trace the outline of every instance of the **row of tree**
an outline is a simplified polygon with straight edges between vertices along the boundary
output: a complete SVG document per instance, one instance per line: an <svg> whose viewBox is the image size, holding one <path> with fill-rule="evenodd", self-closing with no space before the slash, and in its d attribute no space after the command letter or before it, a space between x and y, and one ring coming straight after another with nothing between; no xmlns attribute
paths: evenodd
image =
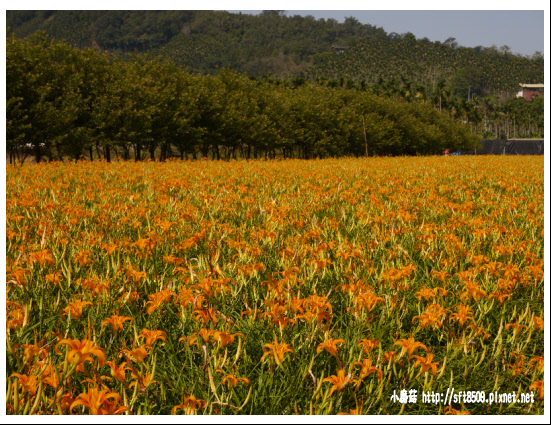
<svg viewBox="0 0 551 425"><path fill-rule="evenodd" d="M53 41L41 33L24 39L10 35L7 39L7 148L11 162L32 155L37 161L70 158L141 159L193 158L204 157L221 158L294 157L307 158L350 155L396 155L439 154L445 149L469 151L476 146L480 138L429 103L396 101L365 90L351 90L319 84L270 84L224 69L215 76L204 76L188 73L169 60L136 54L126 60L90 49L79 50L63 42Z"/></svg>

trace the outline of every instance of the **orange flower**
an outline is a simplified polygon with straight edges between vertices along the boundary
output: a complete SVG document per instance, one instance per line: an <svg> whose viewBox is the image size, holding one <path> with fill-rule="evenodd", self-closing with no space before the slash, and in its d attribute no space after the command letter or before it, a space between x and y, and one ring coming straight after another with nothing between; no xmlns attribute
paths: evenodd
<svg viewBox="0 0 551 425"><path fill-rule="evenodd" d="M542 399L544 398L544 381L536 381L532 383L529 388L531 390L533 389L537 389L538 390L539 398Z"/></svg>
<svg viewBox="0 0 551 425"><path fill-rule="evenodd" d="M206 323L210 320L212 320L213 324L215 324L220 320L218 316L216 314L216 310L213 308L207 308L209 309L204 309L194 310L195 315L196 313L195 320L199 321L200 319L202 323Z"/></svg>
<svg viewBox="0 0 551 425"><path fill-rule="evenodd" d="M114 401L105 400L103 403L103 407L99 410L98 414L101 415L119 415L131 410L127 407L123 406L119 406L117 401L113 400ZM132 412L128 413L132 415Z"/></svg>
<svg viewBox="0 0 551 425"><path fill-rule="evenodd" d="M55 284L59 284L59 277L61 273L61 271L56 271L56 272L48 274L46 274L45 279Z"/></svg>
<svg viewBox="0 0 551 425"><path fill-rule="evenodd" d="M142 376L139 376L132 372L131 376L137 380L133 382L129 385L129 389L130 388L136 385L139 385L139 388L142 390L146 388L150 385L154 383L158 383L158 381L152 380L153 375L150 373L146 373Z"/></svg>
<svg viewBox="0 0 551 425"><path fill-rule="evenodd" d="M468 411L464 410L459 410L455 409L450 406L448 406L444 409L445 415L470 415L470 413Z"/></svg>
<svg viewBox="0 0 551 425"><path fill-rule="evenodd" d="M457 313L453 313L450 317L450 320L454 321L458 321L459 325L463 326L470 320L474 322L472 309L468 306L462 303L457 305Z"/></svg>
<svg viewBox="0 0 551 425"><path fill-rule="evenodd" d="M534 329L543 331L544 329L544 321L542 318L535 316L534 315L532 322L530 322L534 325Z"/></svg>
<svg viewBox="0 0 551 425"><path fill-rule="evenodd" d="M214 331L213 334L213 340L218 342L220 343L220 347L223 347L229 344L232 344L236 336L240 335L239 336L243 337L245 336L241 333L230 334L225 332Z"/></svg>
<svg viewBox="0 0 551 425"><path fill-rule="evenodd" d="M515 323L508 323L505 328L508 330L513 329L513 332L514 336L517 336L518 334L522 329L522 328L526 328L526 326Z"/></svg>
<svg viewBox="0 0 551 425"><path fill-rule="evenodd" d="M362 346L363 346L363 350L364 354L369 355L371 351L372 351L378 346L379 340L375 340L361 339L359 343L358 344L358 348Z"/></svg>
<svg viewBox="0 0 551 425"><path fill-rule="evenodd" d="M437 367L438 363L433 363L432 361L433 357L433 353L427 353L425 358L416 355L410 356L417 359L414 365L414 368L418 366L421 368L420 373L421 374L431 370L433 375L435 375L437 370Z"/></svg>
<svg viewBox="0 0 551 425"><path fill-rule="evenodd" d="M155 310L160 307L162 303L170 301L172 296L177 297L177 295L173 292L168 289L164 290L147 296L151 300L146 303L147 309L147 313L150 314Z"/></svg>
<svg viewBox="0 0 551 425"><path fill-rule="evenodd" d="M263 346L264 354L261 358L261 362L266 356L272 355L275 361L279 366L284 360L284 355L286 352L290 352L294 354L293 350L290 349L288 344L284 343L278 344L277 340L272 343L274 344L268 343Z"/></svg>
<svg viewBox="0 0 551 425"><path fill-rule="evenodd" d="M8 329L19 329L25 322L26 317L28 318L28 309L25 307L21 307L18 303L7 302L5 307L9 308L12 306L18 306L15 310L7 312L6 323Z"/></svg>
<svg viewBox="0 0 551 425"><path fill-rule="evenodd" d="M354 302L356 306L356 310L366 307L369 314L371 310L377 303L386 301L382 297L378 297L372 292L366 292L368 293L358 295L354 298Z"/></svg>
<svg viewBox="0 0 551 425"><path fill-rule="evenodd" d="M74 396L70 393L64 393L58 402L63 412L64 412L68 411L71 405L74 401Z"/></svg>
<svg viewBox="0 0 551 425"><path fill-rule="evenodd" d="M417 318L420 322L420 327L422 328L426 326L435 326L439 328L442 326L442 320L439 319L441 315L445 314L446 309L442 308L439 304L431 304L425 311L421 316L414 316L412 320L413 324Z"/></svg>
<svg viewBox="0 0 551 425"><path fill-rule="evenodd" d="M381 380L383 375L381 370L374 366L372 366L372 360L370 359L365 359L361 362L356 362L354 363L355 367L357 365L361 366L360 378L358 379L362 380L368 376L372 373L377 373L379 382Z"/></svg>
<svg viewBox="0 0 551 425"><path fill-rule="evenodd" d="M166 342L166 332L159 330L148 330L144 328L140 331L138 339L145 338L145 346L151 348L154 343L156 340L161 339Z"/></svg>
<svg viewBox="0 0 551 425"><path fill-rule="evenodd" d="M195 396L191 395L184 398L184 403L173 407L171 414L174 415L176 414L177 410L184 410L185 415L190 415L195 414L196 410L200 408L204 408L207 404L206 400L198 399Z"/></svg>
<svg viewBox="0 0 551 425"><path fill-rule="evenodd" d="M337 357L337 344L345 344L345 340L343 339L328 339L324 342L319 344L317 348L317 354L319 354L322 349L324 349L329 352L329 353L335 357Z"/></svg>
<svg viewBox="0 0 551 425"><path fill-rule="evenodd" d="M337 372L337 375L333 375L329 377L324 379L323 382L329 382L333 384L333 385L330 391L330 397L335 390L342 391L347 384L350 380L351 374L346 375L346 370L342 369Z"/></svg>
<svg viewBox="0 0 551 425"><path fill-rule="evenodd" d="M122 350L121 352L127 355L131 356L132 359L137 362L142 363L143 363L145 358L148 354L146 348L149 348L146 346L141 346L136 348L131 351L127 350Z"/></svg>
<svg viewBox="0 0 551 425"><path fill-rule="evenodd" d="M38 386L39 381L37 376L33 375L29 376L17 373L13 373L10 378L14 376L18 379L21 386L24 392L30 392L30 394L34 396L37 392Z"/></svg>
<svg viewBox="0 0 551 425"><path fill-rule="evenodd" d="M205 343L209 342L210 338L210 336L216 331L212 330L209 330L205 328L201 328L198 332L193 335L197 335L201 336L201 337ZM190 345L192 345L191 342Z"/></svg>
<svg viewBox="0 0 551 425"><path fill-rule="evenodd" d="M396 352L394 351L389 351L391 352L386 352L383 354L383 358L386 363L390 364L394 363L394 362L396 358Z"/></svg>
<svg viewBox="0 0 551 425"><path fill-rule="evenodd" d="M71 302L69 303L65 309L63 309L64 313L63 312L62 316L69 315L73 319L79 319L83 313L83 308L88 305L92 305L92 303L90 302L84 302L80 300L75 300L77 301Z"/></svg>
<svg viewBox="0 0 551 425"><path fill-rule="evenodd" d="M114 315L109 318L104 320L103 321L101 325L102 329L106 324L111 324L112 327L114 331L122 330L124 322L129 320L132 321L132 318L130 317Z"/></svg>
<svg viewBox="0 0 551 425"><path fill-rule="evenodd" d="M95 346L93 342L83 338L80 342L78 339L61 339L56 345L55 349L56 353L60 354L57 348L60 345L68 345L70 349L67 358L68 361L77 365L76 371L84 371L84 361L93 362L93 358L90 356L94 355L98 361L100 366L104 365L105 357L105 350L99 346Z"/></svg>
<svg viewBox="0 0 551 425"><path fill-rule="evenodd" d="M42 376L43 376L42 380L44 384L50 385L52 388L57 389L57 388L59 384L59 380L58 376L55 371L56 366L48 365L45 369Z"/></svg>
<svg viewBox="0 0 551 425"><path fill-rule="evenodd" d="M53 265L55 264L55 261L49 249L43 249L43 250L36 252L31 252L29 255L29 263L34 263L35 261L37 262L42 266L46 264Z"/></svg>
<svg viewBox="0 0 551 425"><path fill-rule="evenodd" d="M231 374L227 374L222 380L222 384L228 383L231 387L235 387L241 380L246 386L249 386L250 382L249 381L246 377L237 378L233 375ZM222 370L218 369L217 368L217 372L224 373Z"/></svg>
<svg viewBox="0 0 551 425"><path fill-rule="evenodd" d="M74 259L81 267L88 264L93 264L94 262L88 258L90 254L88 250L84 250L86 251L79 252L75 254Z"/></svg>
<svg viewBox="0 0 551 425"><path fill-rule="evenodd" d="M424 287L422 289L415 294L415 296L420 302L421 298L423 298L427 301L436 297L439 291L441 296L446 296L449 292L443 289L444 288L436 287L431 289Z"/></svg>
<svg viewBox="0 0 551 425"><path fill-rule="evenodd" d="M106 251L108 256L110 255L118 248L116 244L112 243L105 243L101 245L101 249L102 249Z"/></svg>
<svg viewBox="0 0 551 425"><path fill-rule="evenodd" d="M126 370L130 370L131 369L127 367L127 363L125 362L121 363L118 367L114 362L110 361L108 361L104 363L109 366L111 369L111 376L116 379L120 382L124 382L126 378L125 374Z"/></svg>
<svg viewBox="0 0 551 425"><path fill-rule="evenodd" d="M530 366L533 362L535 366L531 366L531 368L537 367L538 371L542 371L544 368L544 358L540 356L534 356L529 362Z"/></svg>
<svg viewBox="0 0 551 425"><path fill-rule="evenodd" d="M79 405L83 405L89 409L91 414L95 415L99 414L99 410L106 401L111 398L120 400L121 398L118 393L111 392L110 393L108 389L104 389L99 392L97 388L93 387L89 388L87 393L81 393L74 402L70 405L70 413L72 414L73 408Z"/></svg>
<svg viewBox="0 0 551 425"><path fill-rule="evenodd" d="M407 339L402 339L394 343L396 344L393 345L397 345L402 346L402 351L400 355L401 356L403 356L405 352L406 353L408 354L408 357L411 357L414 352L418 349L421 348L427 351L427 347L423 344L421 342L415 341L413 337L411 337Z"/></svg>
<svg viewBox="0 0 551 425"><path fill-rule="evenodd" d="M17 344L13 348L24 347L23 355L23 359L26 364L31 360L37 355L42 361L47 355L47 350L36 345L30 344Z"/></svg>

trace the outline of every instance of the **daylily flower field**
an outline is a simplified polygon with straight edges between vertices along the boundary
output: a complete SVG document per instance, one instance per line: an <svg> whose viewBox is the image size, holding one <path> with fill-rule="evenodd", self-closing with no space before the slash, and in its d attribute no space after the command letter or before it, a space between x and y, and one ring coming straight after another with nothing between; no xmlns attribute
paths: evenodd
<svg viewBox="0 0 551 425"><path fill-rule="evenodd" d="M10 414L544 414L543 157L481 156L268 161L122 162L83 162L7 166L6 400ZM422 402L421 392L445 393L453 388L457 392L533 394L533 403ZM400 403L394 394L417 391L417 403Z"/></svg>

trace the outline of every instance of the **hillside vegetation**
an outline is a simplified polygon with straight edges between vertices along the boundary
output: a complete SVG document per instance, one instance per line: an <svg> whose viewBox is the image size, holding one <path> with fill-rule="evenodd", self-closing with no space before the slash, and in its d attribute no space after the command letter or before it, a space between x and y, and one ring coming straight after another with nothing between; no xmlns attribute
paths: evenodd
<svg viewBox="0 0 551 425"><path fill-rule="evenodd" d="M7 11L7 24L17 36L24 37L38 30L43 30L49 35L79 48L91 47L123 56L127 53L148 51L165 56L192 72L207 74L217 73L220 68L230 66L235 71L254 76L269 74L277 78L289 79L298 77L364 80L370 83L404 77L416 83L423 84L433 90L440 79L454 86L455 92L466 98L472 93L481 96L505 92L517 92L519 83L539 83L543 81L544 64L542 55L537 53L531 58L512 54L507 46L466 48L458 46L453 37L443 42L418 39L411 33L402 34L388 33L382 28L368 24L362 24L352 16L340 23L333 19L315 19L310 16L286 16L278 11L264 11L261 15L236 14L223 11ZM330 52L332 45L349 46L348 50L342 54Z"/></svg>

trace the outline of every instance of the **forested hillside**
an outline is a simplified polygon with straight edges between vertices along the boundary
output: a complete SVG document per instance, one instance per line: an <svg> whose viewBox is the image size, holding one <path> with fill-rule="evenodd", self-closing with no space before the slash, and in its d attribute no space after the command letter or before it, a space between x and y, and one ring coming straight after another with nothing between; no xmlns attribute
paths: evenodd
<svg viewBox="0 0 551 425"><path fill-rule="evenodd" d="M444 149L469 151L475 148L479 139L472 127L463 125L455 117L439 112L431 103L398 101L364 90L300 82L289 84L254 79L225 69L213 76L188 73L169 60L136 54L125 61L90 48L81 50L39 34L24 39L8 36L7 41L7 151L11 162L22 161L31 154L36 161L86 158L154 159L211 157L215 159L277 157L321 158L332 156L441 154ZM483 126L481 120L473 126Z"/></svg>
<svg viewBox="0 0 551 425"><path fill-rule="evenodd" d="M437 82L444 81L459 97L484 96L517 92L519 83L543 83L543 56L538 54L530 58L512 54L506 46L466 48L459 46L452 37L444 42L416 39L413 34L387 34L383 28L361 23L350 16L342 24L332 19L325 20L299 16L287 16L277 11L266 11L260 15L234 14L224 11L7 11L7 25L19 37L24 37L38 30L43 30L49 35L79 48L92 47L99 51L108 51L120 56L137 51L163 55L191 72L214 74L224 67L253 76L269 75L275 78L341 79L372 84L380 80L388 81L403 78L412 83L422 85L430 92L435 91ZM347 46L347 50L341 53L331 52L332 45Z"/></svg>

